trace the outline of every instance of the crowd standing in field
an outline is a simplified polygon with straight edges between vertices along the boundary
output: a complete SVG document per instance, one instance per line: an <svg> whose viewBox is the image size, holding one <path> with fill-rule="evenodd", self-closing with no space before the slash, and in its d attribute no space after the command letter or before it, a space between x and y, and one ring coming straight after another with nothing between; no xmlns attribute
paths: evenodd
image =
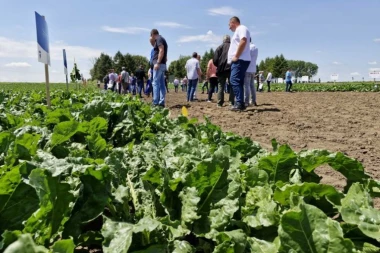
<svg viewBox="0 0 380 253"><path fill-rule="evenodd" d="M225 102L225 93L228 93L232 111L240 111L244 110L249 106L258 106L256 96L256 92L263 92L265 82L269 93L271 91L272 73L268 73L266 79L262 70L257 73L257 67L258 49L256 45L252 43L252 39L248 28L240 23L239 17L232 17L229 22L229 28L234 33L232 38L228 35L224 35L222 44L215 50L213 58L208 61L206 73L202 73L200 64L201 58L197 52L194 52L191 58L185 63L186 75L184 78L175 77L173 82L175 94L179 92L179 86L181 86L181 91L186 93L186 101L190 103L197 99L197 90L198 84L202 84L202 90L202 94L207 93L207 102L212 102L212 95L217 92L217 107L223 107ZM152 93L152 102L154 106L158 106L165 107L166 99L166 95L169 91L168 83L169 81L169 75L166 64L167 63L168 45L164 37L160 35L157 29L152 29L149 40L152 47L150 55L149 67L148 74L141 64L135 73L129 73L124 66L119 76L112 68L103 80L105 88L119 93L137 95L141 98L143 92L148 98ZM291 92L292 86L292 73L290 69L286 73L285 77L286 85L285 92ZM255 79L257 83L257 87L255 87ZM204 77L203 84L202 81L202 75Z"/></svg>

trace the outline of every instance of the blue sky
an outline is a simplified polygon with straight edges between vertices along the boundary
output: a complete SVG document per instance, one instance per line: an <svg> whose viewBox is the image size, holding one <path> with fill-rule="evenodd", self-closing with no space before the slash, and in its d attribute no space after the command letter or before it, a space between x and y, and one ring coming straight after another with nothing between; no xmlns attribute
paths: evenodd
<svg viewBox="0 0 380 253"><path fill-rule="evenodd" d="M363 77L367 80L370 68L380 68L380 32L378 18L380 7L380 0L320 0L316 1L304 0L277 0L255 1L246 0L222 1L143 0L137 1L105 0L67 0L63 1L49 0L0 0L2 16L0 24L0 81L44 81L44 66L37 61L37 51L34 10L45 16L49 26L50 48L52 55L50 74L52 82L64 81L62 57L62 48L67 50L69 69L71 71L74 58L86 77L89 77L89 70L92 65L91 60L102 52L113 55L119 50L124 53L140 54L148 57L151 48L149 41L149 30L156 27L169 43L169 61L177 59L179 55L188 55L195 51L202 54L211 47L215 48L219 45L224 34L232 34L228 29L228 19L234 15L239 16L243 24L250 29L253 41L259 49L259 60L283 53L286 58L310 61L319 64L319 72L315 79L320 78L324 81L328 81L332 73L339 73L341 80L351 80L352 75L357 80Z"/></svg>

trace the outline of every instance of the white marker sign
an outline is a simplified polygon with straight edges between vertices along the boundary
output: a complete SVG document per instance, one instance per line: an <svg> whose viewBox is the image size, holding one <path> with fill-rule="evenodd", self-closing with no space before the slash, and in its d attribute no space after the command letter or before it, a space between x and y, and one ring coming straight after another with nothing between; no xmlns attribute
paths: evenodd
<svg viewBox="0 0 380 253"><path fill-rule="evenodd" d="M371 77L369 78L376 79L380 79L380 71L370 71L369 75Z"/></svg>
<svg viewBox="0 0 380 253"><path fill-rule="evenodd" d="M309 77L307 76L302 76L302 82L309 82Z"/></svg>
<svg viewBox="0 0 380 253"><path fill-rule="evenodd" d="M331 77L332 82L333 81L337 81L339 78L339 74L332 74Z"/></svg>
<svg viewBox="0 0 380 253"><path fill-rule="evenodd" d="M284 79L282 78L278 78L277 81L279 83L284 83Z"/></svg>
<svg viewBox="0 0 380 253"><path fill-rule="evenodd" d="M36 26L37 34L38 54L38 61L48 65L50 65L50 54L49 43L48 28L47 23L45 20L45 18L36 12L35 11Z"/></svg>

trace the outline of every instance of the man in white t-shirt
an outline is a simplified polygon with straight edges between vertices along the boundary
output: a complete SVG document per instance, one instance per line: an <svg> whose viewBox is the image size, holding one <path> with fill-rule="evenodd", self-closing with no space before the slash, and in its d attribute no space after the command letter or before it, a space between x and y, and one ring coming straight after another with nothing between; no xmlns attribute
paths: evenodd
<svg viewBox="0 0 380 253"><path fill-rule="evenodd" d="M256 90L254 86L255 75L256 71L256 66L258 55L258 49L252 42L250 45L250 49L251 61L249 66L245 74L244 83L244 97L245 107L249 106L250 101L252 105L257 106L256 99ZM250 98L251 96L251 102L250 100L249 102Z"/></svg>
<svg viewBox="0 0 380 253"><path fill-rule="evenodd" d="M129 73L127 72L125 67L122 67L121 78L121 83L123 90L123 94L127 94L129 90Z"/></svg>
<svg viewBox="0 0 380 253"><path fill-rule="evenodd" d="M228 61L231 65L231 73L230 80L231 86L236 97L235 103L231 110L236 111L240 111L245 109L244 98L244 82L245 74L249 66L251 61L250 46L249 42L251 38L247 27L240 24L240 19L237 17L231 17L229 24L230 30L234 32L228 53Z"/></svg>
<svg viewBox="0 0 380 253"><path fill-rule="evenodd" d="M201 76L198 77L198 82L195 88L194 94L193 96L193 100L197 100L197 89L198 85L201 81ZM201 62L201 57L198 53L197 58L198 61L200 65Z"/></svg>
<svg viewBox="0 0 380 253"><path fill-rule="evenodd" d="M196 87L198 83L198 79L201 77L202 73L200 68L200 64L197 58L199 56L198 55L195 51L192 56L186 63L185 68L187 72L188 84L187 98L187 102L193 101L194 99L194 93L196 89Z"/></svg>
<svg viewBox="0 0 380 253"><path fill-rule="evenodd" d="M270 86L272 79L272 74L273 73L269 72L268 73L266 81L268 86L268 92L272 91L270 90Z"/></svg>
<svg viewBox="0 0 380 253"><path fill-rule="evenodd" d="M179 81L180 80L176 77L173 82L175 89L176 94L178 91Z"/></svg>

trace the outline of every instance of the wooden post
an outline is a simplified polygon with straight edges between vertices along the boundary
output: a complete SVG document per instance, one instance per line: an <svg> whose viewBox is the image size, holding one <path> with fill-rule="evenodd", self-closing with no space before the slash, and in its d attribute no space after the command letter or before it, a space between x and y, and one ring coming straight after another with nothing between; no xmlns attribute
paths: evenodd
<svg viewBox="0 0 380 253"><path fill-rule="evenodd" d="M66 81L67 91L69 91L68 79L68 75L66 75Z"/></svg>
<svg viewBox="0 0 380 253"><path fill-rule="evenodd" d="M50 94L49 79L49 75L48 66L49 65L45 64L45 73L46 89L46 95L47 105L50 110L51 107Z"/></svg>

